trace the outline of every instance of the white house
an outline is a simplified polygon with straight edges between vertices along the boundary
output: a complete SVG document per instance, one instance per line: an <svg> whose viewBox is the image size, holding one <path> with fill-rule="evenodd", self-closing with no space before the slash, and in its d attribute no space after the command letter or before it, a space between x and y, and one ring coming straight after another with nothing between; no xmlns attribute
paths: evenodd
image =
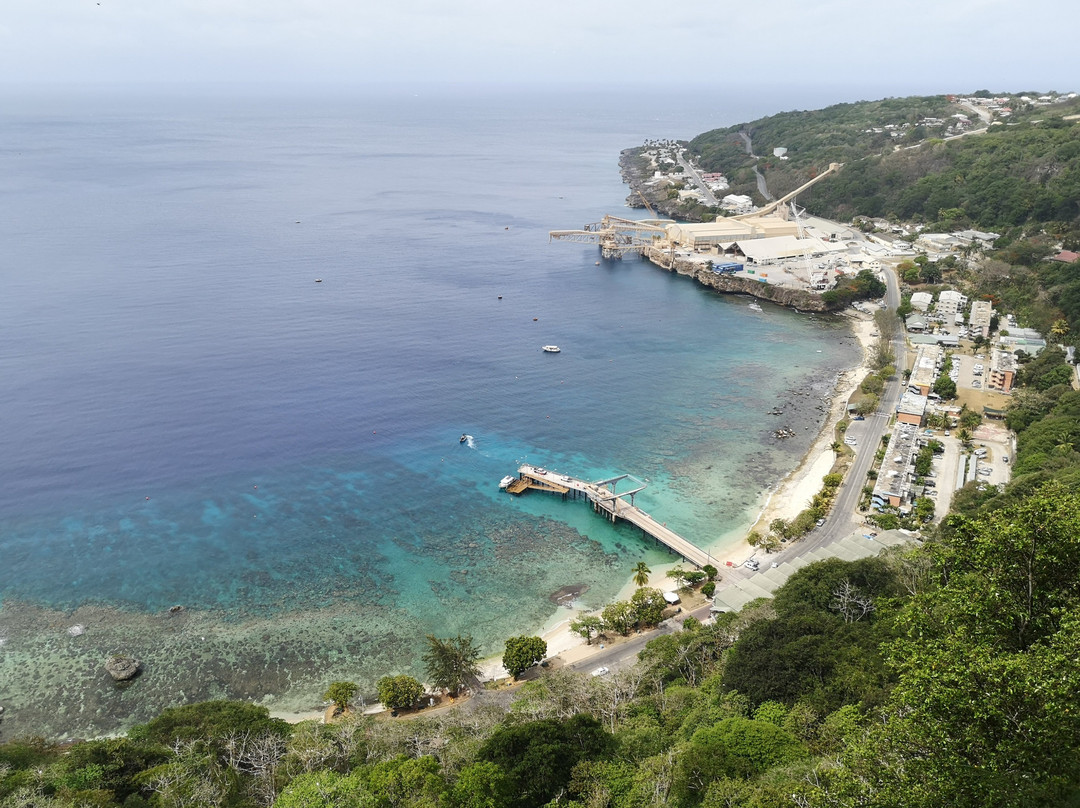
<svg viewBox="0 0 1080 808"><path fill-rule="evenodd" d="M913 308L920 312L925 312L929 310L933 300L932 294L925 292L916 292L912 294L910 301Z"/></svg>

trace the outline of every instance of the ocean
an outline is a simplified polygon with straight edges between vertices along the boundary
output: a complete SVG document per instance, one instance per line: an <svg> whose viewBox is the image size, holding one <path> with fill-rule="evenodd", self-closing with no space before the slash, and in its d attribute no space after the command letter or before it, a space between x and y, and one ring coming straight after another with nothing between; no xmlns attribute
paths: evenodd
<svg viewBox="0 0 1080 808"><path fill-rule="evenodd" d="M381 675L421 671L425 635L471 634L487 654L500 654L504 639L564 620L558 597L570 591L581 608L597 608L615 596L638 561L659 565L676 560L628 526L610 525L581 503L534 493L514 499L497 482L526 461L592 480L624 472L649 481L636 503L718 557L745 533L768 489L796 465L819 427L837 372L858 362L859 351L844 323L767 306L762 313L639 260L602 261L594 246L548 242L547 232L627 214L618 151L656 137L684 137L780 109L761 97L702 105L699 98L666 97L656 113L629 93L508 92L461 89L307 96L153 95L146 92L11 94L0 113L0 238L0 414L0 740L26 733L68 738L121 730L174 704L219 697L247 698L280 710L315 709L328 682L351 678L368 693ZM132 653L144 663L140 678L115 686L101 666L114 653ZM777 426L791 426L797 437L775 440Z"/></svg>

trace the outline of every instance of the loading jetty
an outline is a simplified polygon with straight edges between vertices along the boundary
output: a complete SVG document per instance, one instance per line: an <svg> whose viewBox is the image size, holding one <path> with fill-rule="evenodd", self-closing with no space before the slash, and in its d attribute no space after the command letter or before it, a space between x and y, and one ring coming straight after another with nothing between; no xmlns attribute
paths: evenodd
<svg viewBox="0 0 1080 808"><path fill-rule="evenodd" d="M694 545L634 505L634 496L646 487L647 483L629 474L624 474L603 480L592 482L576 478L536 466L522 465L518 471L518 478L506 485L504 490L517 496L532 489L574 498L584 496L596 512L602 514L612 522L621 519L637 527L644 533L690 563L700 568L715 561L710 554ZM621 493L616 490L621 481L629 481L634 487Z"/></svg>

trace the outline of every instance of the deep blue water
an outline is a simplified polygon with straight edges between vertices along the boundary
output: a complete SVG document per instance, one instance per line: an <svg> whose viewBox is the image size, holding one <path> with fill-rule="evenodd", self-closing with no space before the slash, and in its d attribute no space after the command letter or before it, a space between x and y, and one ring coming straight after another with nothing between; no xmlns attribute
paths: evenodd
<svg viewBox="0 0 1080 808"><path fill-rule="evenodd" d="M0 599L71 609L85 602L156 612L174 603L220 611L226 621L349 604L397 610L423 632L471 631L493 646L506 624L492 621L517 601L527 622L548 609L551 589L588 580L597 599L612 594L638 559L666 559L627 528L612 528L579 504L499 494L496 482L525 459L585 477L623 471L651 480L638 503L698 544L720 548L745 526L763 490L794 465L813 431L781 446L767 436L778 424L765 412L800 391L809 425L815 399L858 354L841 325L768 307L763 315L635 259L601 264L594 247L548 242L549 229L574 228L625 209L617 152L651 137L685 136L771 111L666 101L667 111L629 118L630 97L461 94L244 101L111 97L11 99L0 117L0 276ZM507 544L542 555L544 572L533 579L506 572L519 560ZM561 355L541 353L546 343L560 344Z"/></svg>

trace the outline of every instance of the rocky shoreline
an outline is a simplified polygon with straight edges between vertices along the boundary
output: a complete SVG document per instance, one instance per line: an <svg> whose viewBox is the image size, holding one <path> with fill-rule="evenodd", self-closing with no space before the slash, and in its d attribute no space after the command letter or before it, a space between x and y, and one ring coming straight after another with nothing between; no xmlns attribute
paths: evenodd
<svg viewBox="0 0 1080 808"><path fill-rule="evenodd" d="M813 292L765 283L749 278L717 274L699 262L676 259L670 271L691 277L702 285L725 294L743 294L802 312L822 313L832 311L819 294Z"/></svg>
<svg viewBox="0 0 1080 808"><path fill-rule="evenodd" d="M669 218L677 219L678 200L670 200L665 197L661 198L650 194L645 182L647 178L642 169L639 162L639 157L642 151L642 146L621 150L619 159L620 175L630 188L630 193L627 198L626 202L629 207L635 209L646 209L643 197L657 214Z"/></svg>

